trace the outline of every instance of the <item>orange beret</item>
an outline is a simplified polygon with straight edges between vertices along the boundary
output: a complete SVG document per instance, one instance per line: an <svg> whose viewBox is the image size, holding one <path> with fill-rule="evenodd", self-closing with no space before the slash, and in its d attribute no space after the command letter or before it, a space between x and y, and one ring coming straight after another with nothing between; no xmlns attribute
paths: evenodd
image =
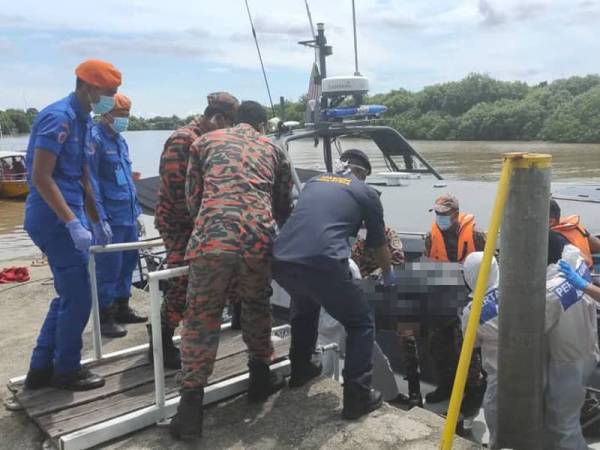
<svg viewBox="0 0 600 450"><path fill-rule="evenodd" d="M130 111L131 107L131 101L128 97L121 93L116 93L114 97L114 105L112 109L112 111L119 110Z"/></svg>
<svg viewBox="0 0 600 450"><path fill-rule="evenodd" d="M97 87L116 90L121 84L121 72L111 64L107 62L99 60L87 60L82 63L76 68L75 73L77 77L86 82Z"/></svg>

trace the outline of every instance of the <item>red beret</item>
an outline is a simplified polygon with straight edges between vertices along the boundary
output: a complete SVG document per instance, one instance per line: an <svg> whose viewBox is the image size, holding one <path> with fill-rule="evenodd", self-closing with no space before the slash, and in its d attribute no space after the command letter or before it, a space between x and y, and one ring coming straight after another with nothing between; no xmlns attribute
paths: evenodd
<svg viewBox="0 0 600 450"><path fill-rule="evenodd" d="M114 97L114 105L112 109L112 111L118 110L129 111L131 110L131 101L128 97L121 93L116 93Z"/></svg>
<svg viewBox="0 0 600 450"><path fill-rule="evenodd" d="M97 87L116 90L121 84L121 72L111 64L107 62L99 60L87 60L82 63L76 68L75 73L78 78L88 83Z"/></svg>

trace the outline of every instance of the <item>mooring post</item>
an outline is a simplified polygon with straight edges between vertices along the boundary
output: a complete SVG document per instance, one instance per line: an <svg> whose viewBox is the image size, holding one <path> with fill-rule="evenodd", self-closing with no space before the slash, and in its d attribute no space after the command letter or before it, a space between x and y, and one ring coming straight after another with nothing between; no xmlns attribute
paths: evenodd
<svg viewBox="0 0 600 450"><path fill-rule="evenodd" d="M544 329L549 206L551 171L551 156L538 154L513 154L506 157L513 158L510 188L501 229L500 243L499 326L497 448L503 448L535 450L543 448L543 375L546 364Z"/></svg>

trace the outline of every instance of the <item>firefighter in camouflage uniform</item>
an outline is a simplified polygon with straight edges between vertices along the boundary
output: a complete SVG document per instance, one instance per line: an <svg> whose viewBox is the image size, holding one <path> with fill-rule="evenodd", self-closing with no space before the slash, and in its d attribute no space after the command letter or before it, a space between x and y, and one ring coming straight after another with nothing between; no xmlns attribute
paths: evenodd
<svg viewBox="0 0 600 450"><path fill-rule="evenodd" d="M270 260L276 229L283 224L290 214L292 206L291 195L292 183L291 166L286 154L261 134L267 119L266 112L260 104L248 101L240 104L235 127L209 133L196 140L191 147L186 184L186 201L194 226L185 257L190 267L186 308L184 313L181 352L183 374L179 407L169 429L174 438L185 439L200 437L202 433L202 406L205 386L212 372L218 347L222 312L229 297L242 299L242 334L249 351L249 374L248 401L261 402L284 385L284 379L270 372L269 364L272 359L270 293L271 273Z"/></svg>
<svg viewBox="0 0 600 450"><path fill-rule="evenodd" d="M190 147L194 141L205 133L233 125L239 102L235 97L225 92L218 92L207 95L208 105L202 116L174 132L167 140L161 155L159 172L160 182L157 206L155 210L155 226L163 240L167 254L166 259L169 268L185 265L185 252L195 222L188 212L185 196L185 183ZM165 367L175 369L180 368L180 359L179 350L173 345L172 338L175 330L181 321L185 308L188 277L183 276L168 280L161 311L163 352ZM150 346L150 361L152 361L152 350ZM152 339L150 335L150 344L152 347Z"/></svg>

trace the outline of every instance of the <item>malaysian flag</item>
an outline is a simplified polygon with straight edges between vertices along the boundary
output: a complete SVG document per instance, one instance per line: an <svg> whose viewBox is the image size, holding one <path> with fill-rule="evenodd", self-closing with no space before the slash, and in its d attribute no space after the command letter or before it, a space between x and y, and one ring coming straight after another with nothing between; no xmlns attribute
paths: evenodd
<svg viewBox="0 0 600 450"><path fill-rule="evenodd" d="M310 123L314 123L317 116L318 112L319 99L321 94L321 79L318 68L316 63L313 63L313 66L311 72L307 97L307 104L305 121Z"/></svg>

